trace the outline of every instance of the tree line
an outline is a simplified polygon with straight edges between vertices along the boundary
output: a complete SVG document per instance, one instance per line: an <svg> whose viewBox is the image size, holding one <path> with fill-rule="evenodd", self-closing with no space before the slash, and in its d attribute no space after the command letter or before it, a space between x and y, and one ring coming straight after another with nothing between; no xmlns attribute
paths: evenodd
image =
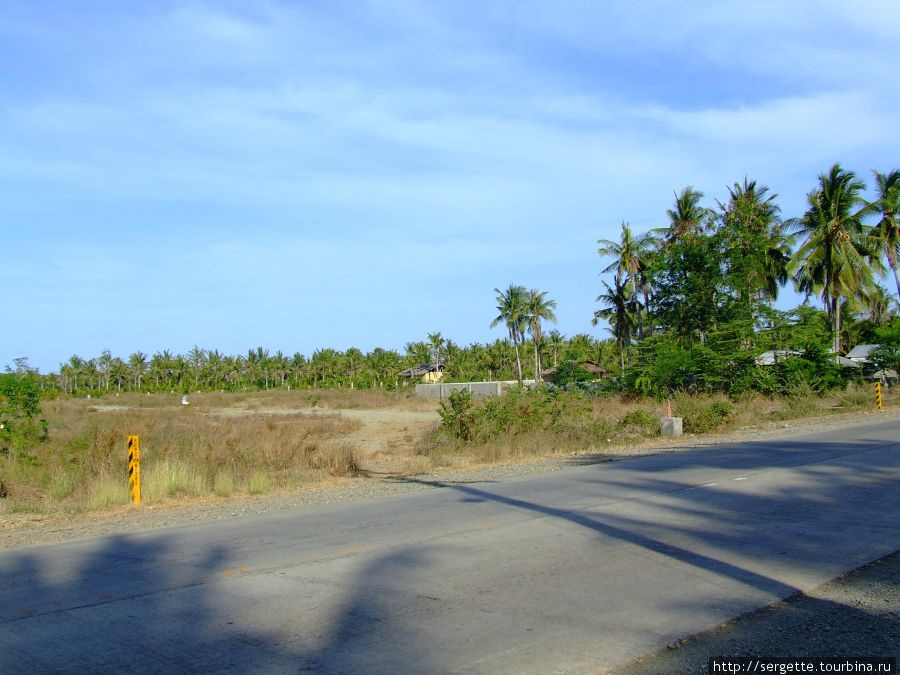
<svg viewBox="0 0 900 675"><path fill-rule="evenodd" d="M776 195L766 186L746 178L730 187L727 201L703 206L704 195L690 186L679 191L663 225L637 234L623 221L618 240L599 239L598 253L607 263L593 323L607 323L612 338L598 339L583 333L568 338L554 329L545 334L544 322L555 322L556 302L544 291L515 284L495 289L497 314L490 327L503 326L508 335L491 343L458 345L437 332L405 345L405 350L317 349L310 357L258 348L234 356L196 346L183 355L166 350L149 355L139 351L122 358L106 350L94 358L71 357L54 373L39 375L22 359L16 359L15 372L33 374L43 389L75 394L133 391L146 392L328 387L395 389L404 385L403 370L423 364L439 363L448 381L525 379L562 364L570 379L591 379L576 366L590 359L614 373L603 385L611 390L658 395L676 389L734 392L748 388L774 393L799 378L818 387L840 382L845 373L835 367L833 356L860 342L876 342L900 349L900 329L896 298L878 282L891 273L899 296L898 257L900 253L900 172L874 173L875 199L868 201L862 197L867 185L854 173L836 164L819 176L803 214L782 220ZM763 351L799 352L808 364L783 364L768 372L755 367L753 358ZM789 282L807 298L801 306L785 312L774 309L778 294ZM812 298L820 299L823 310L809 305ZM530 336L530 356L522 355Z"/></svg>
<svg viewBox="0 0 900 675"><path fill-rule="evenodd" d="M196 346L182 355L165 350L149 355L139 351L123 358L105 350L98 356L86 359L74 354L53 373L41 374L29 366L27 359L17 359L9 371L34 377L44 390L76 395L133 392L244 391L277 389L315 388L398 389L409 383L402 375L404 370L423 364L440 363L447 381L514 380L520 376L534 377L533 364L523 363L516 357L522 342L513 343L510 339L498 339L490 343L458 344L436 332L427 334L425 340L407 342L403 352L379 347L367 352L353 347L343 350L327 348L317 350L309 357L297 352L291 355L256 347L245 354L229 355ZM587 334L566 337L558 331L552 331L541 340L540 357L550 364L588 360L606 361L613 357L614 346L611 340L599 340Z"/></svg>

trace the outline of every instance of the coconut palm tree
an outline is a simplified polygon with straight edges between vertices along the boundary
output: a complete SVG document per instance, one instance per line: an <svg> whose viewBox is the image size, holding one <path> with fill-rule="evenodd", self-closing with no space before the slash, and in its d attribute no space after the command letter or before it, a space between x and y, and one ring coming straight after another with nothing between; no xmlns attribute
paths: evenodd
<svg viewBox="0 0 900 675"><path fill-rule="evenodd" d="M550 331L547 337L546 344L552 356L553 362L553 367L558 367L558 357L560 352L566 345L565 337L556 329Z"/></svg>
<svg viewBox="0 0 900 675"><path fill-rule="evenodd" d="M147 355L140 351L137 351L129 356L128 364L131 371L134 385L137 390L140 391L142 387L142 380L147 368Z"/></svg>
<svg viewBox="0 0 900 675"><path fill-rule="evenodd" d="M541 321L545 320L555 323L556 319L554 312L556 301L546 298L547 292L532 289L526 296L526 309L528 328L531 333L534 347L535 369L535 386L540 387L542 383L541 376L541 370L540 350L542 339L542 330Z"/></svg>
<svg viewBox="0 0 900 675"><path fill-rule="evenodd" d="M196 345L188 352L185 358L190 367L193 374L193 386L195 390L199 390L200 375L207 362L208 354L206 350Z"/></svg>
<svg viewBox="0 0 900 675"><path fill-rule="evenodd" d="M877 252L876 242L862 219L866 206L861 194L866 185L851 171L846 171L836 163L828 173L819 175L819 188L808 195L808 209L801 218L788 221L788 227L804 240L792 258L791 266L798 289L808 294L820 294L831 322L834 354L839 354L841 347L841 300L859 297L874 286L874 273L884 270Z"/></svg>
<svg viewBox="0 0 900 675"><path fill-rule="evenodd" d="M523 343L525 331L528 324L527 315L527 292L523 286L510 284L505 291L495 288L498 316L489 324L492 328L502 323L507 329L515 350L517 378L520 386L524 384L523 380L521 359L519 345Z"/></svg>
<svg viewBox="0 0 900 675"><path fill-rule="evenodd" d="M881 220L874 226L873 235L880 241L886 259L894 275L898 295L900 299L900 276L898 276L898 257L900 257L900 171L894 170L887 174L874 171L877 194L877 198L866 207L868 212L879 215Z"/></svg>
<svg viewBox="0 0 900 675"><path fill-rule="evenodd" d="M430 363L431 353L429 345L421 340L414 342L407 342L405 346L406 362L409 366L413 367Z"/></svg>
<svg viewBox="0 0 900 675"><path fill-rule="evenodd" d="M859 315L872 324L877 326L882 324L894 315L896 302L891 294L882 286L876 283L872 289L849 302L849 310Z"/></svg>
<svg viewBox="0 0 900 675"><path fill-rule="evenodd" d="M207 358L206 362L208 375L206 385L218 389L222 375L224 364L224 356L217 350L212 350L207 353Z"/></svg>
<svg viewBox="0 0 900 675"><path fill-rule="evenodd" d="M85 367L85 361L77 355L72 355L67 362L60 365L60 374L63 381L63 390L73 394L78 391L78 379Z"/></svg>
<svg viewBox="0 0 900 675"><path fill-rule="evenodd" d="M696 190L691 186L687 186L675 195L676 199L673 209L666 210L670 221L667 233L667 241L673 241L685 236L691 236L701 233L714 215L710 209L700 206L700 201L703 197L703 193Z"/></svg>
<svg viewBox="0 0 900 675"><path fill-rule="evenodd" d="M430 351L430 361L434 366L439 368L442 364L442 358L445 353L445 345L446 341L440 332L435 332L433 333L427 333L427 341Z"/></svg>
<svg viewBox="0 0 900 675"><path fill-rule="evenodd" d="M780 209L775 202L777 195L769 193L769 188L744 178L743 184L736 183L729 190L730 198L727 204L719 203L721 223L720 232L726 253L730 284L737 294L738 306L753 314L755 301L776 300L779 288L787 282L792 237L788 236L778 216Z"/></svg>
<svg viewBox="0 0 900 675"><path fill-rule="evenodd" d="M614 279L614 287L610 287L607 283L603 282L606 292L597 297L597 302L602 302L605 306L595 312L592 321L592 325L597 325L601 319L609 321L612 333L616 340L620 351L620 365L623 372L625 365L625 353L631 342L631 331L635 321L629 310L629 294L625 287L621 284L619 279Z"/></svg>
<svg viewBox="0 0 900 675"><path fill-rule="evenodd" d="M485 347L485 352L486 360L489 371L488 381L498 380L502 379L503 375L511 365L509 342L505 339L498 339Z"/></svg>
<svg viewBox="0 0 900 675"><path fill-rule="evenodd" d="M628 223L622 222L619 242L602 239L597 242L600 246L597 253L603 257L609 257L613 259L610 265L603 269L601 273L608 273L615 270L617 279L620 283L624 275L626 281L625 285L631 289L632 295L631 304L637 305L636 294L639 286L644 294L644 306L648 307L650 287L647 277L647 260L651 250L658 244L658 240L653 233L644 233L634 237ZM638 338L644 338L642 315L638 313L636 317Z"/></svg>

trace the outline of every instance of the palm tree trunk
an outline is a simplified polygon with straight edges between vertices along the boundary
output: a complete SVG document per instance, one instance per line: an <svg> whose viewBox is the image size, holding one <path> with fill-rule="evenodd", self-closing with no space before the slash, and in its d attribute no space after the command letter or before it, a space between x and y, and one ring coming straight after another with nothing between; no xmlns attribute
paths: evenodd
<svg viewBox="0 0 900 675"><path fill-rule="evenodd" d="M516 357L517 374L519 386L524 386L522 371L522 367L518 342L517 340L514 340L514 346Z"/></svg>
<svg viewBox="0 0 900 675"><path fill-rule="evenodd" d="M538 344L536 341L534 344L535 366L535 388L539 388L542 384L541 373L541 368L539 352Z"/></svg>
<svg viewBox="0 0 900 675"><path fill-rule="evenodd" d="M886 244L885 249L886 256L894 274L898 295L898 299L900 299L900 277L898 277L897 261L894 249L890 246Z"/></svg>
<svg viewBox="0 0 900 675"><path fill-rule="evenodd" d="M838 362L838 358L841 344L841 310L839 298L832 298L833 308L833 349L835 356L835 362Z"/></svg>
<svg viewBox="0 0 900 675"><path fill-rule="evenodd" d="M637 281L631 274L629 277L629 282L632 288L632 294L631 298L632 306L636 312L638 339L644 339L643 329L642 314L641 309L637 300L637 287L636 285Z"/></svg>

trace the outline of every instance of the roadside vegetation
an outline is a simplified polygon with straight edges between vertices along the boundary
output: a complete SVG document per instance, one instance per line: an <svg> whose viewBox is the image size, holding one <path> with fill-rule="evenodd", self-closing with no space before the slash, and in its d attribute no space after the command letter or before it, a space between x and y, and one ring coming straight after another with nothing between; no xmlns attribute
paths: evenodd
<svg viewBox="0 0 900 675"><path fill-rule="evenodd" d="M19 357L0 380L0 513L18 509L83 509L125 503L120 447L126 434L139 432L145 452L145 500L152 502L178 498L256 494L354 476L361 469L359 453L345 439L359 423L326 414L329 408L435 410L434 402L412 398L413 374L422 366L443 372L443 381L518 381L519 387L498 398L477 401L462 392L441 403L439 429L424 435L418 453L424 468L545 456L549 453L598 452L651 439L658 431L664 401L671 400L688 433L708 433L829 412L873 407L874 380L890 385L900 370L899 256L900 171L874 172L874 193L864 199L865 181L837 164L819 176L804 212L782 220L775 193L747 177L730 188L728 201L704 205L704 195L689 186L677 191L671 210L640 233L623 221L617 240L598 240L602 279L592 321L607 328L610 337L566 336L545 326L556 321L556 303L546 291L513 283L495 290L496 314L490 325L504 329L506 336L488 344L457 345L437 331L405 345L405 351L319 348L310 356L252 349L245 354L228 355L198 346L181 355L166 350L119 357L106 350L91 359L73 355L53 373L40 373ZM790 282L806 301L792 310L775 309L779 292ZM840 358L859 344L879 345L862 363ZM325 415L307 416L289 410L322 409ZM538 385L534 392L521 387L529 378ZM190 405L180 406L181 394L190 394ZM897 286L897 297L881 283ZM885 389L886 405L896 394Z"/></svg>
<svg viewBox="0 0 900 675"><path fill-rule="evenodd" d="M669 401L613 395L602 395L578 389L512 390L498 398L475 399L466 391L457 392L441 403L439 427L424 440L419 451L436 467L468 466L472 464L520 461L557 455L596 455L614 458L618 449L646 445L649 453L655 440L660 438L660 418L666 416L669 403L674 416L682 417L684 433L691 435L713 434L756 429L791 420L874 409L874 386L867 384L849 384L845 389L834 389L824 394L801 386L784 396L770 397L753 392L734 398L719 394L691 394L679 392ZM897 405L900 393L896 390L886 390L882 401L885 407Z"/></svg>

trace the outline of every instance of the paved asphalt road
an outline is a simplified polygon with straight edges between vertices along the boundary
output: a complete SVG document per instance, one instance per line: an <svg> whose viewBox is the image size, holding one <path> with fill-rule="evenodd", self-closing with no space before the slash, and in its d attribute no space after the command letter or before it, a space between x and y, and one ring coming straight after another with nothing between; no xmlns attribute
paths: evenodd
<svg viewBox="0 0 900 675"><path fill-rule="evenodd" d="M512 481L446 484L423 492L175 528L0 551L0 672L68 672L563 673L599 673L668 643L820 583L900 548L900 425L894 421L790 439L723 446L593 465Z"/></svg>

